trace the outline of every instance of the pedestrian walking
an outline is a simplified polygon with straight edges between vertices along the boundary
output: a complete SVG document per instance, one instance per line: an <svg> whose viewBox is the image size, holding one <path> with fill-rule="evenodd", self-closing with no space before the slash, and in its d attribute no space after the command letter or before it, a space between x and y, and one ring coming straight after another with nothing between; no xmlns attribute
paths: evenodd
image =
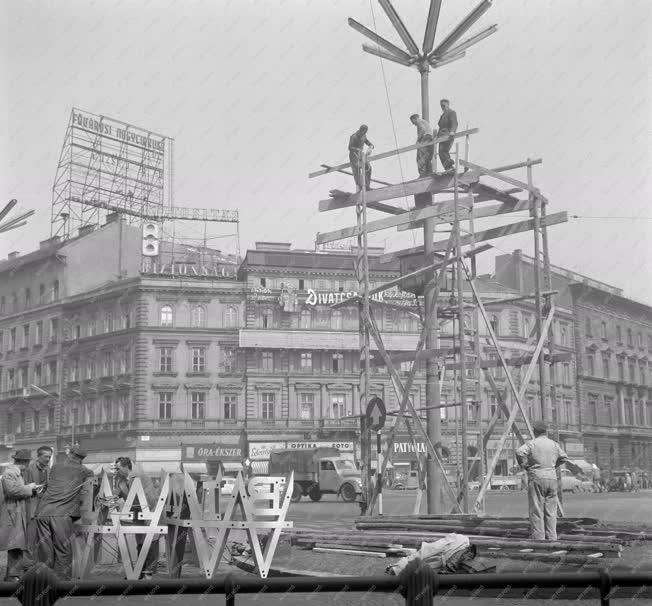
<svg viewBox="0 0 652 606"><path fill-rule="evenodd" d="M87 453L76 444L69 450L66 460L53 466L50 472L47 486L40 500L36 514L37 530L37 551L38 559L49 566L61 580L71 580L73 549L72 543L74 534L73 523L81 517L81 505L84 501L90 488L87 481L93 477L93 473L81 464Z"/></svg>
<svg viewBox="0 0 652 606"><path fill-rule="evenodd" d="M2 498L0 504L0 551L7 551L7 567L5 577L6 582L15 582L21 577L26 567L30 562L27 534L27 503L43 487L33 482L25 483L23 474L31 459L31 451L23 449L17 451L13 456L14 464L6 467L2 475L1 488Z"/></svg>
<svg viewBox="0 0 652 606"><path fill-rule="evenodd" d="M439 157L444 170L448 171L453 169L454 163L450 156L450 151L454 141L453 135L457 132L458 124L456 112L450 108L450 100L441 98L440 105L442 112L438 122L438 130L437 137L449 136L448 140L439 143L438 150Z"/></svg>
<svg viewBox="0 0 652 606"><path fill-rule="evenodd" d="M36 459L29 464L25 472L25 481L34 483L46 487L49 478L50 464L53 453L53 449L49 446L42 446L37 449L37 454ZM37 560L37 525L35 517L38 505L43 494L43 490L38 493L26 502L27 530L27 542L31 560Z"/></svg>
<svg viewBox="0 0 652 606"><path fill-rule="evenodd" d="M556 468L565 463L570 470L575 473L581 472L581 468L571 462L559 444L547 437L547 428L544 422L538 421L533 424L534 439L525 443L516 450L516 458L520 466L526 470L528 478L528 499L531 539L557 541L556 525L558 500Z"/></svg>
<svg viewBox="0 0 652 606"><path fill-rule="evenodd" d="M368 191L370 188L371 175L372 171L371 166L365 156L364 173L364 183L361 182L360 172L362 167L363 157L366 145L369 151L373 150L374 146L367 138L368 126L363 124L359 128L355 133L351 135L348 148L349 152L349 158L354 178L357 188L357 192L361 191L363 187Z"/></svg>
<svg viewBox="0 0 652 606"><path fill-rule="evenodd" d="M416 158L417 162L418 173L421 178L429 175L433 172L432 162L434 154L434 144L423 147L417 149L417 154ZM433 129L429 122L422 118L417 114L410 115L410 121L417 127L417 144L426 143L433 140Z"/></svg>
<svg viewBox="0 0 652 606"><path fill-rule="evenodd" d="M136 477L140 478L147 503L139 503L137 498L130 510L133 520L121 520L121 525L147 526L149 521L137 519L139 514L145 505L152 510L156 505L158 496L151 480L147 475L134 473L132 461L129 457L119 457L115 461L114 495L117 499L117 508L121 509L128 497L132 484ZM156 536L151 545L145 560L140 578L149 580L156 571L159 555L159 547L158 536ZM138 552L140 552L145 538L145 534L135 534Z"/></svg>

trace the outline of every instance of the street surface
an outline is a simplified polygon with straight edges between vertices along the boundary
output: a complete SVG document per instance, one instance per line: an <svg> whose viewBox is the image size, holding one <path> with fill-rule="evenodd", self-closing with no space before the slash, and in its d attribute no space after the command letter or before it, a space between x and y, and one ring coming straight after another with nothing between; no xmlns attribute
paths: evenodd
<svg viewBox="0 0 652 606"><path fill-rule="evenodd" d="M642 491L635 493L585 493L564 495L564 507L567 516L595 517L607 521L649 522L652 517L652 491ZM284 594L270 594L244 595L236 597L236 606L272 605L295 606L325 606L331 604L350 606L357 604L387 606L405 604L400 596L372 594L325 593L299 594L289 592ZM329 494L320 502L314 503L306 499L290 506L288 517L296 527L310 527L324 529L353 528L353 520L360 514L357 505L344 503ZM224 604L224 596L157 595L149 597L96 597L91 600L99 606L133 606L154 602L157 606L215 604ZM525 492L492 492L487 497L486 514L524 517L527 513L527 497ZM455 606L472 603L476 606L518 606L524 604L528 606L556 605L563 606L579 606L577 601L522 600L481 598L447 597L442 596L436 602ZM338 561L334 567L338 574L378 574L387 564L383 559L365 563L365 558L333 556L330 562ZM414 505L415 491L388 492L384 497L384 513L388 515L411 514ZM305 565L305 569L327 571L325 559L321 568L313 563L321 561L311 552L302 552L293 548ZM64 598L57 603L70 606L80 606L90 602L90 598ZM652 605L652 600L628 600L611 600L614 605ZM14 606L20 603L15 599L0 599L0 606ZM279 557L273 561L283 566L285 558L279 551ZM639 564L652 568L652 556ZM2 553L0 564L4 570L6 553ZM586 600L579 604L596 604L597 600ZM160 578L165 578L164 564L160 573Z"/></svg>

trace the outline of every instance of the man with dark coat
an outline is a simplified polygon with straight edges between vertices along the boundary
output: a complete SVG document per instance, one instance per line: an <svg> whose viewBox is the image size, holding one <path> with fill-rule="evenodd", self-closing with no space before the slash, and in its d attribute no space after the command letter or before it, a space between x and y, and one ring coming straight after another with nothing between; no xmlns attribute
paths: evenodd
<svg viewBox="0 0 652 606"><path fill-rule="evenodd" d="M444 170L449 171L453 169L454 163L450 156L450 151L454 141L453 135L456 133L458 126L457 116L455 111L450 108L450 102L447 98L440 101L440 106L442 110L442 114L438 122L439 129L436 137L450 136L448 140L439 143L438 154Z"/></svg>
<svg viewBox="0 0 652 606"><path fill-rule="evenodd" d="M22 475L31 460L31 450L18 450L13 456L14 464L6 467L2 475L2 485L1 489L5 502L0 504L0 551L7 550L7 569L5 578L6 582L16 582L24 573L25 564L29 557L27 538L27 522L26 505L30 498L34 496L41 487L33 482L26 484Z"/></svg>
<svg viewBox="0 0 652 606"><path fill-rule="evenodd" d="M61 580L70 580L72 575L72 559L73 523L81 517L81 504L85 499L88 486L87 480L93 476L92 472L81 464L87 453L76 444L70 450L65 461L54 465L50 473L48 484L40 501L36 515L37 527L38 559L49 566Z"/></svg>
<svg viewBox="0 0 652 606"><path fill-rule="evenodd" d="M50 469L50 463L53 453L53 449L49 446L42 446L37 449L37 458L29 464L24 474L26 482L34 482L35 484L45 486L48 481ZM28 549L30 553L31 559L36 560L37 533L35 516L39 502L44 492L40 490L36 495L26 502L27 532L27 539Z"/></svg>
<svg viewBox="0 0 652 606"><path fill-rule="evenodd" d="M372 171L370 163L365 158L364 165L364 183L361 182L361 173L363 157L366 145L369 151L373 150L374 146L367 138L368 126L363 124L359 128L350 138L348 149L351 166L358 193L364 188L370 190L370 184Z"/></svg>

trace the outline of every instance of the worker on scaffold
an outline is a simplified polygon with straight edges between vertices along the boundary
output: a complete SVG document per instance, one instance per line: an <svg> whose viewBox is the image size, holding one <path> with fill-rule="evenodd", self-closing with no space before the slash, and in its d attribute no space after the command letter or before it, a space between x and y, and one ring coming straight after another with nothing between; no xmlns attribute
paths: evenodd
<svg viewBox="0 0 652 606"><path fill-rule="evenodd" d="M432 160L434 155L434 144L423 147L417 149L417 163L418 173L421 178L429 175L433 172ZM433 141L433 129L429 122L421 118L419 114L414 114L410 116L410 121L417 127L417 144L427 143Z"/></svg>
<svg viewBox="0 0 652 606"><path fill-rule="evenodd" d="M361 164L365 145L368 147L367 152L373 151L374 146L367 138L368 126L363 124L350 138L349 145L349 158L354 178L357 188L357 193L362 190L363 185L360 181L360 176ZM366 190L370 190L371 172L371 165L365 158L365 164L364 168L365 174L365 182L364 186Z"/></svg>
<svg viewBox="0 0 652 606"><path fill-rule="evenodd" d="M445 171L451 171L454 167L454 162L451 158L450 153L454 140L453 135L457 132L458 124L456 112L450 108L450 100L441 98L440 105L442 112L438 122L438 130L437 137L449 136L447 140L439 143L438 154L442 165Z"/></svg>
<svg viewBox="0 0 652 606"><path fill-rule="evenodd" d="M567 455L558 443L547 437L547 425L541 421L536 421L532 427L534 439L527 442L517 449L515 453L519 465L526 470L528 478L528 505L531 535L531 539L557 541L556 525L557 521L558 493L558 482L556 472L557 467L565 463L570 470L576 474L582 470L570 461Z"/></svg>

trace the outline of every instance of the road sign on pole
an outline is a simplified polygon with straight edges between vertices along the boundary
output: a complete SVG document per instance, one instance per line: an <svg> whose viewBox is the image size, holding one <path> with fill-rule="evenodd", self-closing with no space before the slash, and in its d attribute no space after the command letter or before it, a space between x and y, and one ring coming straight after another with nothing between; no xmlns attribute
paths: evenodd
<svg viewBox="0 0 652 606"><path fill-rule="evenodd" d="M384 402L382 399L376 396L371 399L368 404L366 410L367 426L373 431L379 431L384 427L386 419L386 410Z"/></svg>

